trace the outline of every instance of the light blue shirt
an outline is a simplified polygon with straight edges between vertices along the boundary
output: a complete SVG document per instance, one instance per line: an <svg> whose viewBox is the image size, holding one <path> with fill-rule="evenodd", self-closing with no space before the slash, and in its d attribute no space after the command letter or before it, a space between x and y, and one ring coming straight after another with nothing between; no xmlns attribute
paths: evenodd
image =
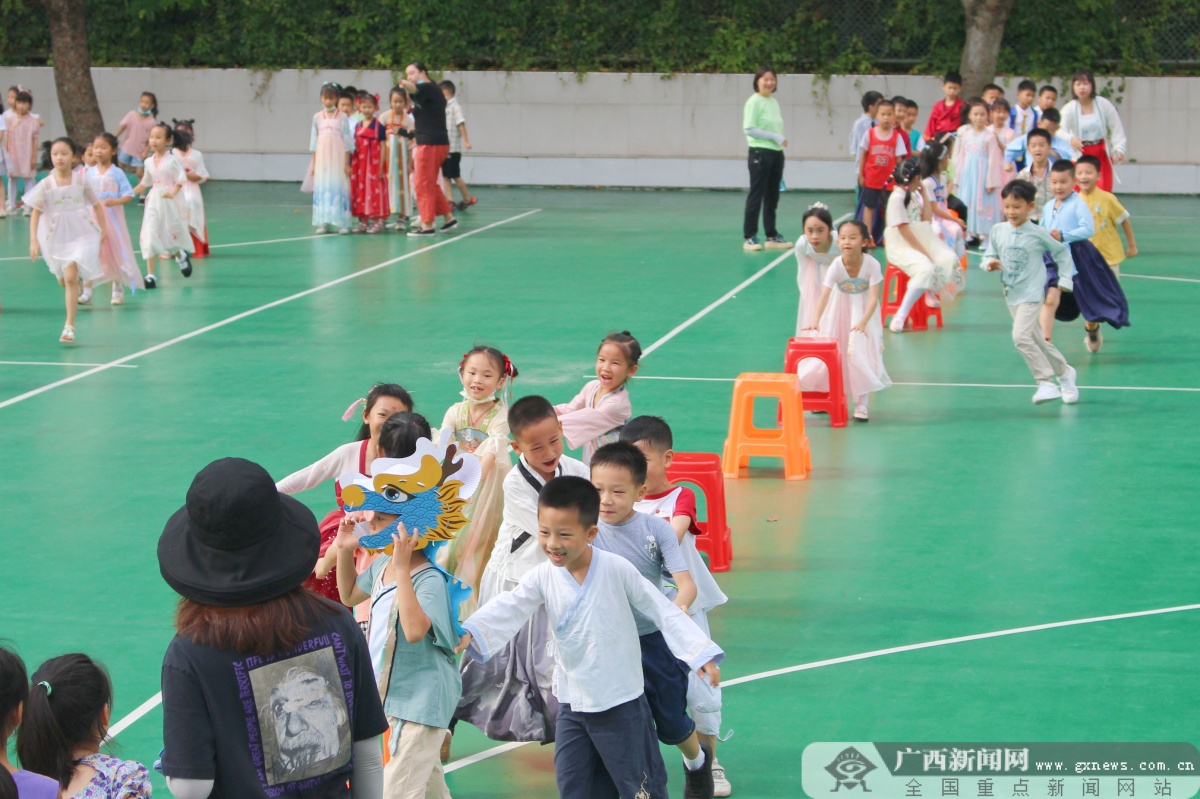
<svg viewBox="0 0 1200 799"><path fill-rule="evenodd" d="M862 140L867 131L876 125L876 121L864 112L853 124L850 136L850 152L853 156L857 165L861 156L861 151L860 149Z"/></svg>
<svg viewBox="0 0 1200 799"><path fill-rule="evenodd" d="M1052 199L1045 204L1042 211L1041 224L1048 230L1059 230L1065 243L1087 240L1095 234L1094 220L1088 205L1074 191L1063 202L1061 206L1057 207L1058 199Z"/></svg>
<svg viewBox="0 0 1200 799"><path fill-rule="evenodd" d="M1024 161L1026 156L1028 134L1016 137L1006 146L1004 157L1005 163L1014 163L1018 161ZM1056 134L1051 138L1051 161L1061 158L1071 159L1074 153L1070 144L1070 140Z"/></svg>
<svg viewBox="0 0 1200 799"><path fill-rule="evenodd" d="M1069 290L1073 287L1070 277L1076 273L1069 246L1057 241L1043 228L1028 220L1018 228L1006 221L995 225L990 233L980 265L985 268L990 261L997 259L1001 262L1001 280L1005 287L1006 302L1011 306L1030 303L1041 304L1045 298L1047 275L1044 256L1048 252L1060 268L1060 289Z"/></svg>

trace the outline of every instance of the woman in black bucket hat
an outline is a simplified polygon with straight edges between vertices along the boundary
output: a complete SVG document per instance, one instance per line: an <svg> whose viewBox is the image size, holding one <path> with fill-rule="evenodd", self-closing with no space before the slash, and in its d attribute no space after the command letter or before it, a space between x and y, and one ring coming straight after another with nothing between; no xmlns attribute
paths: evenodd
<svg viewBox="0 0 1200 799"><path fill-rule="evenodd" d="M162 667L164 730L163 771L173 794L180 799L263 797L294 793L325 797L380 797L383 788L379 735L387 728L364 637L348 610L301 587L318 558L319 538L317 520L303 504L276 491L273 480L261 466L243 459L227 458L208 464L193 480L184 506L169 519L158 544L159 568L165 581L182 596L176 615L176 635L169 646Z"/></svg>

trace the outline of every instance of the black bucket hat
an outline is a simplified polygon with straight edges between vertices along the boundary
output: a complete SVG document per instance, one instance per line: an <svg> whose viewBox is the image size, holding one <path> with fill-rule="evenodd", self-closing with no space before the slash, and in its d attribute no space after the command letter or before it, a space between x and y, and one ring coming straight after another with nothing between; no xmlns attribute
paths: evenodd
<svg viewBox="0 0 1200 799"><path fill-rule="evenodd" d="M226 458L212 462L196 475L187 493L185 506L170 516L158 544L159 569L165 581L183 597L209 606L234 607L258 604L280 596L296 588L311 574L319 555L320 535L317 521L311 511L299 501L278 492L269 474L258 464L239 458Z"/></svg>

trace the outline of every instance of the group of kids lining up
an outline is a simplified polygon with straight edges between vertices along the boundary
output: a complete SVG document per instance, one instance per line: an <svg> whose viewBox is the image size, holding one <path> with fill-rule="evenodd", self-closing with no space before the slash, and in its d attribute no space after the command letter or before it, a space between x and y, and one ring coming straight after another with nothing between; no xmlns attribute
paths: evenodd
<svg viewBox="0 0 1200 799"><path fill-rule="evenodd" d="M881 264L867 252L882 238L888 263L906 274L909 285L888 328L901 334L917 301L933 307L965 288L966 248L982 248L982 267L1000 273L1013 321L1012 339L1038 384L1032 402L1078 401L1076 373L1051 341L1055 322L1085 318L1085 348L1095 354L1103 345L1102 321L1117 329L1129 325L1127 301L1119 283L1120 263L1138 253L1129 214L1112 193L1113 166L1125 158L1125 137L1113 104L1095 94L1095 77L1083 71L1072 79L1073 99L1060 114L1055 87L1020 81L1016 106L1009 106L999 85L988 85L982 98L960 99L962 77L952 72L942 81L945 98L932 109L924 134L916 128L917 104L903 97L889 100L872 90L861 98L864 112L851 133L859 191L856 218L834 228L829 208L817 202L802 215L803 235L796 247L800 293L797 335L833 338L840 344L847 395L858 421L869 421L869 394L892 385L882 360ZM824 366L812 359L800 362L799 381L807 390L827 391L828 376Z"/></svg>
<svg viewBox="0 0 1200 799"><path fill-rule="evenodd" d="M667 478L674 448L670 426L658 416L633 417L627 381L637 372L642 347L627 331L606 335L596 354L596 376L571 401L556 405L536 394L508 403L517 369L500 350L475 345L458 365L463 400L450 406L437 430L413 410L411 395L397 384L377 384L342 417L362 419L358 439L275 483L280 494L298 493L334 480L338 506L321 523L321 555L305 586L356 611L391 729L384 741L383 797L449 797L441 764L450 760L451 733L460 721L471 723L495 740L554 742L556 779L563 798L667 799L667 774L658 743L679 747L684 763L686 799L730 796L731 786L714 752L721 729L720 648L711 640L707 613L727 601L696 548L696 496ZM15 729L23 772L4 761L27 795L123 799L150 795L146 767L99 753L108 722L112 687L101 667L85 655L67 655L44 663L28 681L19 657L0 648L0 720L6 741ZM476 590L455 616L449 581L432 578L424 553L400 526L391 556L361 550L363 527L375 534L397 522L396 514L346 512L342 507L346 476L372 474L372 461L412 456L422 439L451 444L478 457L483 476L465 511L470 523L436 557L440 567ZM173 744L169 735L161 767L169 780L199 775ZM564 454L564 442L583 449L583 461ZM56 792L38 793L43 781Z"/></svg>
<svg viewBox="0 0 1200 799"><path fill-rule="evenodd" d="M49 175L31 186L37 175L38 129L42 121L31 113L32 93L20 86L9 90L10 109L4 112L8 136L4 143L10 217L20 211L30 218L30 258L43 257L51 273L65 289L66 320L58 341L74 343L77 305L90 305L94 287L111 281L111 305L123 305L126 291L157 288L156 263L174 260L185 278L192 274L191 258L209 254L204 204L200 186L209 179L202 152L194 146L193 120L174 120L172 125L157 120L157 100L153 92L142 93L137 107L126 114L115 133L102 132L86 143L63 137L48 143ZM125 206L140 195L144 209L138 245L147 270L144 278L137 263L125 216ZM127 174L136 175L137 185L132 187ZM18 180L26 193L18 193Z"/></svg>

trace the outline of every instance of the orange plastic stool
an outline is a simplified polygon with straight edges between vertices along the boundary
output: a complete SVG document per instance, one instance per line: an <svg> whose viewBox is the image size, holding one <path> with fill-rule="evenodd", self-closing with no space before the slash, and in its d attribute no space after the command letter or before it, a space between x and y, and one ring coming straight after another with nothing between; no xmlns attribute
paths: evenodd
<svg viewBox="0 0 1200 799"><path fill-rule="evenodd" d="M795 375L783 373L743 373L735 379L732 399L729 432L722 459L724 474L727 479L738 479L741 475L741 469L748 467L750 456L783 458L786 480L805 480L812 468L809 441L805 433L801 392L797 391ZM768 397L778 399L781 408L782 422L780 428L768 429L755 427L753 423L753 406L755 397Z"/></svg>
<svg viewBox="0 0 1200 799"><path fill-rule="evenodd" d="M849 414L846 400L839 343L835 339L795 337L789 340L785 354L784 373L796 374L799 362L807 358L814 358L822 361L827 367L829 378L829 390L823 392L802 390L802 406L807 411L824 411L829 414L832 428L847 427Z"/></svg>
<svg viewBox="0 0 1200 799"><path fill-rule="evenodd" d="M693 484L704 494L707 511L705 521L696 520L701 533L696 539L697 548L709 556L710 569L714 572L730 571L732 558L731 534L726 521L724 482L720 458L717 454L705 453L676 452L666 475L672 483L685 482Z"/></svg>

